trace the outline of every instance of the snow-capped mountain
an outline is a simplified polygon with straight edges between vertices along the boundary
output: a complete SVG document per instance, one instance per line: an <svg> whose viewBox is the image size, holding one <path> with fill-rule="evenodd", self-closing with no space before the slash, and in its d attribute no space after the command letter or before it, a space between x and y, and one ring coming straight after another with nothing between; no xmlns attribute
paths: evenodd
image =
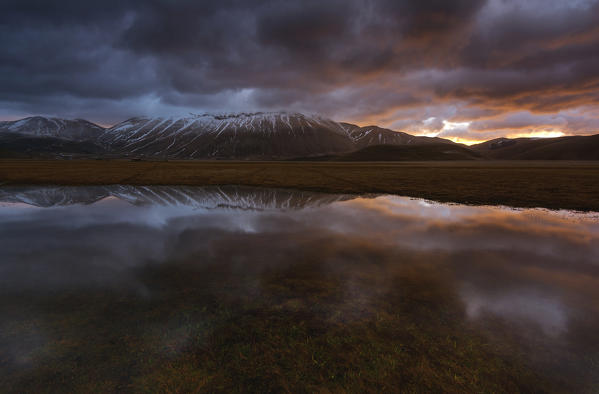
<svg viewBox="0 0 599 394"><path fill-rule="evenodd" d="M116 158L121 157L166 159L249 159L264 160L304 158L343 155L373 145L418 145L434 143L454 143L440 138L419 137L374 126L362 127L347 123L341 123L317 116L310 116L298 113L274 112L259 112L218 115L206 114L183 117L133 118L107 129L81 119L69 120L55 118L33 117L11 122L0 122L0 156L11 157L63 156L104 157Z"/></svg>
<svg viewBox="0 0 599 394"><path fill-rule="evenodd" d="M69 120L57 118L51 118L37 116L30 117L15 121L0 122L0 133L12 133L32 137L49 137L62 139L72 141L92 141L98 138L104 133L104 128L88 121L81 119Z"/></svg>
<svg viewBox="0 0 599 394"><path fill-rule="evenodd" d="M274 113L241 113L226 115L195 115L179 118L132 118L107 130L99 140L104 145L111 146L116 152L142 156L193 159L222 158L269 159L303 157L350 152L355 149L353 142L342 125L331 120L302 114Z"/></svg>
<svg viewBox="0 0 599 394"><path fill-rule="evenodd" d="M356 198L355 195L332 194L280 189L270 189L240 186L208 186L204 187L190 186L149 186L109 185L80 187L74 186L8 186L0 187L0 203L23 203L39 207L64 206L78 204L92 204L108 197L114 197L135 205L187 206L192 208L215 209L234 209L251 210L288 209L293 210L320 206Z"/></svg>

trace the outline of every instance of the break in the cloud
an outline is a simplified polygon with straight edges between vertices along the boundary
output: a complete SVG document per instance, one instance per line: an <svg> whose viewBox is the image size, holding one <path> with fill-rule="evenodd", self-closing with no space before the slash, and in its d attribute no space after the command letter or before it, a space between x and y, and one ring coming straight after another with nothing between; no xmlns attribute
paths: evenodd
<svg viewBox="0 0 599 394"><path fill-rule="evenodd" d="M599 0L373 0L286 1L282 0L208 0L204 1L126 0L44 2L32 0L6 0L0 6L0 118L12 119L32 114L87 118L102 124L111 124L132 116L144 114L158 115L208 111L288 110L320 113L338 120L379 125L419 134L442 136L466 141L517 135L595 134L599 128Z"/></svg>

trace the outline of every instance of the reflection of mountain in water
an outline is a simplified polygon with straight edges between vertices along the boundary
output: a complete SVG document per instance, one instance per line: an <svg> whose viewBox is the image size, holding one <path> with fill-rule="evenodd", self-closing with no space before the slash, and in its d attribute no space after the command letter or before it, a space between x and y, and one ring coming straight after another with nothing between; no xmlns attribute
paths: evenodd
<svg viewBox="0 0 599 394"><path fill-rule="evenodd" d="M42 207L60 206L78 204L90 204L111 196L128 202L135 205L142 205L149 204L191 206L201 208L264 209L299 209L309 207L314 207L355 198L355 196L279 189L258 188L239 186L208 186L204 187L190 186L147 186L110 185L106 186L34 186L0 187L0 202L11 203L24 203L35 206Z"/></svg>

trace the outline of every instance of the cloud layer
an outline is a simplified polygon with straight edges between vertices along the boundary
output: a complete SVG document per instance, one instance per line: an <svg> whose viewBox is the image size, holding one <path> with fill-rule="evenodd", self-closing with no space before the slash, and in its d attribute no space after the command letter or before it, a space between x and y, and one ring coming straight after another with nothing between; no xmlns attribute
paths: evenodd
<svg viewBox="0 0 599 394"><path fill-rule="evenodd" d="M6 1L0 5L0 118L9 119L32 114L83 117L107 125L141 114L157 115L205 111L280 110L315 112L340 120L385 126L403 131L473 140L508 135L594 134L599 130L599 0L558 1L554 0L462 0L449 2L439 0L261 1L196 1L140 0L85 2L66 0L56 4L31 0Z"/></svg>

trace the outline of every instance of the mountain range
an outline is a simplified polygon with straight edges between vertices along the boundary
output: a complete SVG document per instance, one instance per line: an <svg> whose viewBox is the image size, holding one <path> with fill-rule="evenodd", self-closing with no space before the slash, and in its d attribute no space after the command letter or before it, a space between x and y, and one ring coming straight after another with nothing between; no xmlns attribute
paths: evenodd
<svg viewBox="0 0 599 394"><path fill-rule="evenodd" d="M373 126L361 127L356 125L298 113L268 112L217 115L211 114L192 115L185 117L135 117L106 129L83 119L70 120L37 116L14 121L0 122L0 157L47 158L70 158L74 157L152 159L290 160L390 161L401 160L480 160L484 159L537 160L599 160L599 135L535 139L531 138L501 138L470 146L455 143L447 139L418 136Z"/></svg>

